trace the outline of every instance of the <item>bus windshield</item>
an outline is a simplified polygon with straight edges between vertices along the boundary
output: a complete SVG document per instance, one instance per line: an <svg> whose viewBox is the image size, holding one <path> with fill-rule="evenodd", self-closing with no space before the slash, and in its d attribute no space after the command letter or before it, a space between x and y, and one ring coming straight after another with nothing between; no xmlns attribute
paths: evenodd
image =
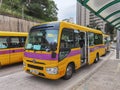
<svg viewBox="0 0 120 90"><path fill-rule="evenodd" d="M31 30L26 44L25 47L25 49L30 50L38 50L42 51L51 50L51 46L55 45L56 48L57 46L57 42L58 34L58 30L44 29L46 28L42 29L35 29Z"/></svg>

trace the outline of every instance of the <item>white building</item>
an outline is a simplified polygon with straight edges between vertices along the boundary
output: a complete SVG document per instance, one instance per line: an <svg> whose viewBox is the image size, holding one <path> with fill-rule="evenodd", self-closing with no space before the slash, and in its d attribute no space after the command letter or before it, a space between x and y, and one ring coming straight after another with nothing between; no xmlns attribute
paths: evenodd
<svg viewBox="0 0 120 90"><path fill-rule="evenodd" d="M77 9L76 14L77 12L76 17L76 23L80 25L86 26L89 25L89 21L90 23L89 18L90 15L89 10L88 10L79 3L77 1L77 7L76 11Z"/></svg>

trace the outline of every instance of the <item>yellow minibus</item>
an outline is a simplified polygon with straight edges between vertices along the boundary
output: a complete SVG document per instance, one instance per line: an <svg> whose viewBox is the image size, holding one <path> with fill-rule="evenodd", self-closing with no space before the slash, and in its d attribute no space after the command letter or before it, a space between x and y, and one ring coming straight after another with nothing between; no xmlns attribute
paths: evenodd
<svg viewBox="0 0 120 90"><path fill-rule="evenodd" d="M23 63L24 67L24 70L28 73L39 76L44 78L53 79L58 79L62 77L67 80L71 78L73 74L73 72L81 67L86 64L90 64L95 63L99 61L99 57L103 55L105 52L105 46L103 42L103 34L101 31L93 29L83 26L78 25L71 23L63 21L59 22L52 22L46 23L36 26L32 27L29 33L28 37L26 41L25 48Z"/></svg>
<svg viewBox="0 0 120 90"><path fill-rule="evenodd" d="M23 59L24 46L26 38L28 34L28 33L13 32L6 32L0 31L0 66L11 64L19 62L21 62Z"/></svg>

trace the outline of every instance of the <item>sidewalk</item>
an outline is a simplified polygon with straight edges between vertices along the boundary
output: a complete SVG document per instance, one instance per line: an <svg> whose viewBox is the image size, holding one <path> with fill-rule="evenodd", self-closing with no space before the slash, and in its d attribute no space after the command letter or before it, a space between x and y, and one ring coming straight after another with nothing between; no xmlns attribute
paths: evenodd
<svg viewBox="0 0 120 90"><path fill-rule="evenodd" d="M94 73L91 77L81 84L77 84L74 88L71 89L74 90L120 90L120 60L116 59L116 54L115 50L111 51L113 52L112 56L107 60L106 60L102 66Z"/></svg>

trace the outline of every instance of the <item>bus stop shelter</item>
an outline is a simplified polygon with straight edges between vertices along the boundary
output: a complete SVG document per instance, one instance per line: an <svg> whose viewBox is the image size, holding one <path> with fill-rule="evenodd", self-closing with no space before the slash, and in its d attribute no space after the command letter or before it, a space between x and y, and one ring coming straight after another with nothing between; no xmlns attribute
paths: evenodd
<svg viewBox="0 0 120 90"><path fill-rule="evenodd" d="M85 7L95 14L95 15L99 17L110 24L116 28L117 32L117 41L116 54L117 56L115 57L120 58L120 0L76 0L83 5Z"/></svg>

